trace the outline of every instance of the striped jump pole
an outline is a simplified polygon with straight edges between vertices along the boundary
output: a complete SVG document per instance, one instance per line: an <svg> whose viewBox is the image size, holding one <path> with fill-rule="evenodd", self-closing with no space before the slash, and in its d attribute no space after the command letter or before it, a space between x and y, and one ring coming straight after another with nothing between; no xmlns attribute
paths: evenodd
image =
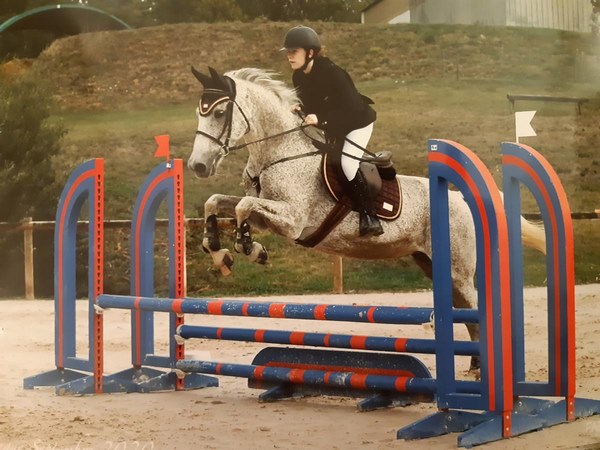
<svg viewBox="0 0 600 450"><path fill-rule="evenodd" d="M262 317L311 320L323 320L391 324L407 324L418 325L431 322L434 315L434 308L374 306L362 306L286 303L274 302L261 302L238 300L223 300L191 298L174 299L170 298L142 297L111 295L104 294L98 298L98 304L103 308L129 309L133 310L170 312L180 314L199 314L233 316ZM451 308L449 316L453 318L455 323L478 323L478 310Z"/></svg>
<svg viewBox="0 0 600 450"><path fill-rule="evenodd" d="M434 308L308 304L212 299L185 298L180 299L107 295L99 296L98 305L103 308L130 309L136 311L157 311L181 314L200 314L245 317L340 321L364 323L416 325L432 322L434 316ZM342 367L347 371L368 370L370 374L377 374L389 367L397 367L412 378L431 378L429 371L414 356L393 354L380 354L368 352L339 352L298 349L269 347L255 357L253 364L296 368L309 367L313 370L325 370ZM213 338L262 342L285 343L290 345L319 346L337 348L378 349L394 347L393 352L422 351L434 354L438 345L434 340L421 340L311 333L228 328L200 327L183 325L178 329L180 336L187 334L188 339L194 333L211 331ZM269 390L260 395L265 401L302 394L317 395L351 395L349 391L340 392L325 383L312 390L306 387L257 384L251 379L248 386ZM358 404L358 410L368 410L394 405L413 403L417 399L408 397L406 393L400 397L370 389L362 393L369 397ZM451 308L450 313L455 323L476 323L480 318L477 310ZM469 342L455 342L455 351L469 355L479 353L478 343ZM471 387L468 393L480 392L480 388ZM421 396L418 401L432 400L427 396ZM331 362L335 355L337 363ZM179 368L188 366L175 365Z"/></svg>
<svg viewBox="0 0 600 450"><path fill-rule="evenodd" d="M184 339L195 338L266 343L334 348L388 352L401 352L431 354L435 354L437 350L435 340L431 339L401 338L324 333L278 330L231 328L188 325L182 325L177 330L177 335ZM469 356L479 355L479 346L477 342L467 341L455 341L455 354Z"/></svg>
<svg viewBox="0 0 600 450"><path fill-rule="evenodd" d="M434 315L434 308L389 307L385 306L360 306L266 302L236 300L185 298L181 299L103 295L98 298L99 307L186 314L197 314L268 318L341 321L366 323L418 325L432 322ZM294 368L308 368L314 370L329 371L343 367L345 372L366 371L371 375L379 374L391 367L397 367L405 378L431 378L429 371L418 359L410 355L386 354L367 352L341 352L269 347L257 354L252 364ZM228 328L200 327L183 325L178 328L178 334L183 337L187 333L188 339L194 333L212 331L212 337L220 339L239 340L337 348L378 349L394 347L393 352L420 351L424 353L435 353L437 344L434 340L400 339L377 337L326 334ZM259 397L265 401L300 395L317 395L368 396L357 405L359 410L364 411L395 405L404 405L418 401L433 401L429 390L416 398L412 392L401 394L386 393L379 389L365 389L359 393L333 388L326 383L300 386L265 385L266 379L258 383L250 377L249 387L268 390ZM455 323L475 323L480 319L477 310L450 308ZM455 350L466 355L478 354L478 343L455 342ZM478 381L465 392L480 392ZM189 373L210 373L198 370ZM176 368L187 367L176 364Z"/></svg>
<svg viewBox="0 0 600 450"><path fill-rule="evenodd" d="M356 352L267 347L258 353L251 364L233 364L205 361L183 360L178 362L176 367L187 373L197 373L248 378L248 387L264 390L259 396L260 401L269 402L289 397L323 395L365 398L357 403L358 411L367 411L392 406L404 406L418 402L432 402L435 389L435 381L420 360L408 355L389 355L366 352ZM478 383L467 382L465 389L477 389Z"/></svg>
<svg viewBox="0 0 600 450"><path fill-rule="evenodd" d="M402 393L423 394L435 394L437 381L432 378L427 378L404 376L395 376L367 373L362 373L355 368L349 368L343 371L332 371L312 369L277 367L223 363L206 361L182 360L177 363L176 367L186 372L198 373L247 378L251 380L279 384L304 384L316 386L327 386L335 388L344 388L379 391L392 391ZM466 381L459 382L465 392L479 392L479 383Z"/></svg>

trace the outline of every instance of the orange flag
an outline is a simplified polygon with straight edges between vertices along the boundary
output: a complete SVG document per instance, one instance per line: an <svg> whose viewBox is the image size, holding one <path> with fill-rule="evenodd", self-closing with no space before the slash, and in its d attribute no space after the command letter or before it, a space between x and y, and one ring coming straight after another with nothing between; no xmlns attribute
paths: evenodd
<svg viewBox="0 0 600 450"><path fill-rule="evenodd" d="M170 136L169 135L159 135L155 136L155 140L158 145L158 147L155 152L154 157L165 157L168 163L170 154L169 140Z"/></svg>

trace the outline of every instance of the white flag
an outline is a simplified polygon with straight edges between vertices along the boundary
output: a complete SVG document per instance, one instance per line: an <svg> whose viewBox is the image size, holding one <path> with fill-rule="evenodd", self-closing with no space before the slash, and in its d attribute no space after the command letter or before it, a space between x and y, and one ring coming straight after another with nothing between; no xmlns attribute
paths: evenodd
<svg viewBox="0 0 600 450"><path fill-rule="evenodd" d="M518 143L520 137L538 136L530 123L537 111L522 111L520 112L516 112L515 116L516 139Z"/></svg>

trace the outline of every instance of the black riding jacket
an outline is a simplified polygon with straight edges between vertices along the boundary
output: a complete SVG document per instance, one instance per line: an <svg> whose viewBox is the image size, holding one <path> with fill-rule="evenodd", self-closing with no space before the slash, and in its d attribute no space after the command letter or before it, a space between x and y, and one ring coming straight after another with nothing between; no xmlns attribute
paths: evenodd
<svg viewBox="0 0 600 450"><path fill-rule="evenodd" d="M316 57L311 71L307 74L300 70L294 70L292 80L302 104L302 111L307 114L315 114L319 122L318 127L335 137L345 137L350 131L364 127L375 121L377 113L371 108L372 100L359 94L349 74L326 57Z"/></svg>

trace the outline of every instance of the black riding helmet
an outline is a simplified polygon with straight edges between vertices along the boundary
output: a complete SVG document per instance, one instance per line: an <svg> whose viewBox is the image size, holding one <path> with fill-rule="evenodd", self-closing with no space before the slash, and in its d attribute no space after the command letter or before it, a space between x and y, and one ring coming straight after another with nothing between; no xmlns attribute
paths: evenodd
<svg viewBox="0 0 600 450"><path fill-rule="evenodd" d="M290 29L286 34L283 47L281 50L295 49L296 48L312 49L316 52L321 49L321 43L318 35L312 28L300 25Z"/></svg>
<svg viewBox="0 0 600 450"><path fill-rule="evenodd" d="M321 48L321 43L318 35L312 28L300 25L290 29L286 34L283 48L280 49L281 51L301 48L305 49L308 55L310 49L313 49L314 53L312 57L307 56L304 65L298 70L305 70L308 65L314 58Z"/></svg>

